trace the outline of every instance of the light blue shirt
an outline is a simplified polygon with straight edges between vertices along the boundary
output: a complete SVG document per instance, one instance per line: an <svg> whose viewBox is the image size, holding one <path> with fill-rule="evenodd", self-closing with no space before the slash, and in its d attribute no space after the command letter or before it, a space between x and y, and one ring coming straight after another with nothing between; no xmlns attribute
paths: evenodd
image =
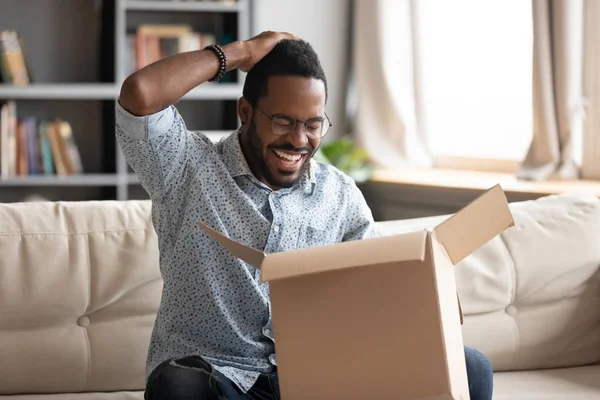
<svg viewBox="0 0 600 400"><path fill-rule="evenodd" d="M147 375L164 360L194 355L201 356L246 392L262 373L271 373L276 362L268 283L260 283L260 271L237 259L206 234L197 224L199 220L237 241L267 254L329 244L375 236L372 214L353 180L332 166L311 160L309 168L293 187L273 191L254 177L242 153L237 131L215 145L202 133L189 131L174 105L150 116L135 117L116 103L116 136L126 158L152 200L152 219L158 238L161 272L165 284L150 343L146 368Z"/></svg>

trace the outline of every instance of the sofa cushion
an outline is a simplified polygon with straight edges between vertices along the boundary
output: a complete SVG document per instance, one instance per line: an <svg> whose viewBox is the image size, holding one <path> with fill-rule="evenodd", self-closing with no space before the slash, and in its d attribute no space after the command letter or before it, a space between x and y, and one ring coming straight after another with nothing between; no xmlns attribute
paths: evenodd
<svg viewBox="0 0 600 400"><path fill-rule="evenodd" d="M496 371L578 366L600 361L600 200L593 195L571 193L541 198L537 200L509 204L517 224L492 240L458 264L455 271L457 286L465 318L463 329L465 343L480 350L489 358ZM431 228L448 217L444 216L422 219L379 223L380 234L395 234L416 229Z"/></svg>
<svg viewBox="0 0 600 400"><path fill-rule="evenodd" d="M494 400L591 400L600 399L600 366L587 366L581 367L512 372L499 372L494 375Z"/></svg>
<svg viewBox="0 0 600 400"><path fill-rule="evenodd" d="M150 217L150 203L146 201L125 202L32 203L0 204L0 355L0 394L84 392L143 389L145 363L150 334L161 295L162 282L159 275L157 241Z"/></svg>

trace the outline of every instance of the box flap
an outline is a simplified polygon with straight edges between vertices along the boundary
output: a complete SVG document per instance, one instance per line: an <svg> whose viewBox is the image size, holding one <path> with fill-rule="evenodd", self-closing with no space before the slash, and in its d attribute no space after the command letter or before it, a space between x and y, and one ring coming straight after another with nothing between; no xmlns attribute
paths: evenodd
<svg viewBox="0 0 600 400"><path fill-rule="evenodd" d="M266 255L262 252L241 244L221 234L199 220L197 224L232 254L243 261L258 269L260 269L265 256Z"/></svg>
<svg viewBox="0 0 600 400"><path fill-rule="evenodd" d="M438 226L434 230L436 239L445 249L451 261L455 265L490 240L508 228L514 225L514 220L509 208L506 196L500 185L496 185L487 191L468 205Z"/></svg>
<svg viewBox="0 0 600 400"><path fill-rule="evenodd" d="M425 257L426 245L426 238L429 232L423 230L404 234L346 242L330 245L279 253L269 254L264 261L261 271L262 281L270 281L315 273L355 267L377 265L395 262L414 261L423 261Z"/></svg>

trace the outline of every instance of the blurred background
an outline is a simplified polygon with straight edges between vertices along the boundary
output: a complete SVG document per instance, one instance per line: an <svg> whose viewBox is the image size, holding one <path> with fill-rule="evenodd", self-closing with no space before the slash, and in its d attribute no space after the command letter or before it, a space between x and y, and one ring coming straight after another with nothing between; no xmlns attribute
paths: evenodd
<svg viewBox="0 0 600 400"><path fill-rule="evenodd" d="M288 31L310 42L318 52L329 81L330 93L327 110L334 126L324 139L319 156L354 177L379 221L451 213L491 186L500 182L512 202L578 189L600 194L600 69L600 0L107 0L0 0L0 202L47 200L60 201L146 199L146 195L120 152L114 137L114 104L122 82L131 72L170 54L248 38L265 30ZM230 72L222 82L196 87L177 106L191 130L201 130L217 141L237 128L236 101L241 95L244 73Z"/></svg>

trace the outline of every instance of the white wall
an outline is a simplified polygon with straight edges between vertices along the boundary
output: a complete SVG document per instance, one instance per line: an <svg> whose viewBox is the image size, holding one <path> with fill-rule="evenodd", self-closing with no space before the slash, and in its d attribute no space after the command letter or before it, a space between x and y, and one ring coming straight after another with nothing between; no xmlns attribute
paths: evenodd
<svg viewBox="0 0 600 400"><path fill-rule="evenodd" d="M263 31L284 31L289 32L307 41L312 45L319 56L328 80L329 92L329 98L326 110L334 126L326 138L332 138L338 135L345 134L345 90L347 69L348 29L348 22L350 6L350 0L253 0L252 34L255 35Z"/></svg>

